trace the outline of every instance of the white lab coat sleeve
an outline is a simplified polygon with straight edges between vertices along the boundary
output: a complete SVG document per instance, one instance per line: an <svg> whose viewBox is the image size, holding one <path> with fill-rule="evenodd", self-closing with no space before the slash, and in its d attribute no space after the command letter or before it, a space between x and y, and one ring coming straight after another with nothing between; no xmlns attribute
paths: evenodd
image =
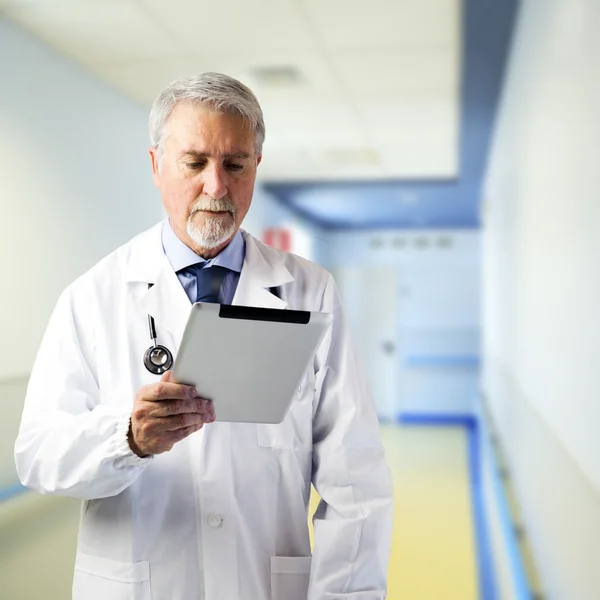
<svg viewBox="0 0 600 600"><path fill-rule="evenodd" d="M308 600L383 600L386 596L387 576L393 521L393 487L390 472L380 439L377 414L361 368L356 358L345 321L336 285L330 275L324 295L322 310L333 313L333 323L317 354L315 407L313 421L313 483L321 499L313 520L315 537Z"/></svg>
<svg viewBox="0 0 600 600"><path fill-rule="evenodd" d="M23 484L43 494L54 494L83 499L94 499L116 495L131 485L151 461L151 457L141 459L130 449L127 439L131 409L131 404L115 402L101 404L96 368L93 327L99 316L90 311L91 302L78 297L76 310L73 290L69 287L61 296L52 315L36 358L29 382L18 436L15 445L15 459L18 475Z"/></svg>

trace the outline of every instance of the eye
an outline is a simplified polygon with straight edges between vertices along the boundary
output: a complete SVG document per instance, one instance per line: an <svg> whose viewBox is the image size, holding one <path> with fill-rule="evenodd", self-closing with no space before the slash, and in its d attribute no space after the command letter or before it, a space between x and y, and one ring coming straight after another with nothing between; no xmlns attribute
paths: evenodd
<svg viewBox="0 0 600 600"><path fill-rule="evenodd" d="M231 171L238 172L242 171L244 169L244 165L233 163L225 165L226 168Z"/></svg>
<svg viewBox="0 0 600 600"><path fill-rule="evenodd" d="M204 163L198 162L189 162L191 163L186 163L186 165L189 169L196 170L197 170L203 167L204 165Z"/></svg>

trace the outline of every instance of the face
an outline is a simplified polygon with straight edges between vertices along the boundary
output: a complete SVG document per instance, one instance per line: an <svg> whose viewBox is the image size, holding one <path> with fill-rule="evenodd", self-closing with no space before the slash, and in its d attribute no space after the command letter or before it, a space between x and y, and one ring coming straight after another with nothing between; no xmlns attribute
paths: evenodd
<svg viewBox="0 0 600 600"><path fill-rule="evenodd" d="M160 190L163 203L173 229L180 239L201 256L209 258L219 253L232 239L248 211L252 198L257 167L262 157L254 152L255 135L245 124L241 116L216 113L206 108L190 103L178 103L167 122L162 147L162 158L156 148L150 148L154 183Z"/></svg>

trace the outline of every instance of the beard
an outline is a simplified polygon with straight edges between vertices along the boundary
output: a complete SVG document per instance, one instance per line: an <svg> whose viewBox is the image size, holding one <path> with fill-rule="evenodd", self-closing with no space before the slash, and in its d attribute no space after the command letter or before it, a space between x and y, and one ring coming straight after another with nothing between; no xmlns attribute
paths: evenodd
<svg viewBox="0 0 600 600"><path fill-rule="evenodd" d="M235 217L236 211L235 206L227 197L217 200L210 198L201 198L193 206L187 222L186 232L193 241L201 247L208 250L213 249L224 243L235 233L236 227ZM200 219L194 220L194 214L199 211L205 211Z"/></svg>

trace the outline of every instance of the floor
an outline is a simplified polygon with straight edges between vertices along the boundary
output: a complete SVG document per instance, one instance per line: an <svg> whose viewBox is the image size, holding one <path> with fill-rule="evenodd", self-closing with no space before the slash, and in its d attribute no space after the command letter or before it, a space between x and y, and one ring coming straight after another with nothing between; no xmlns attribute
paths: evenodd
<svg viewBox="0 0 600 600"><path fill-rule="evenodd" d="M389 575L388 600L477 600L474 540L467 466L467 441L462 429L415 426L395 426L382 428L384 443L395 481L395 525ZM34 494L26 494L17 502L0 504L0 599L5 600L67 600L70 596L71 573L78 516L78 502L60 499L46 499L44 512L37 512L26 506Z"/></svg>
<svg viewBox="0 0 600 600"><path fill-rule="evenodd" d="M477 584L476 561L467 461L467 441L464 428L409 426L383 429L384 441L395 484L395 518L388 584L388 600L477 600Z"/></svg>

